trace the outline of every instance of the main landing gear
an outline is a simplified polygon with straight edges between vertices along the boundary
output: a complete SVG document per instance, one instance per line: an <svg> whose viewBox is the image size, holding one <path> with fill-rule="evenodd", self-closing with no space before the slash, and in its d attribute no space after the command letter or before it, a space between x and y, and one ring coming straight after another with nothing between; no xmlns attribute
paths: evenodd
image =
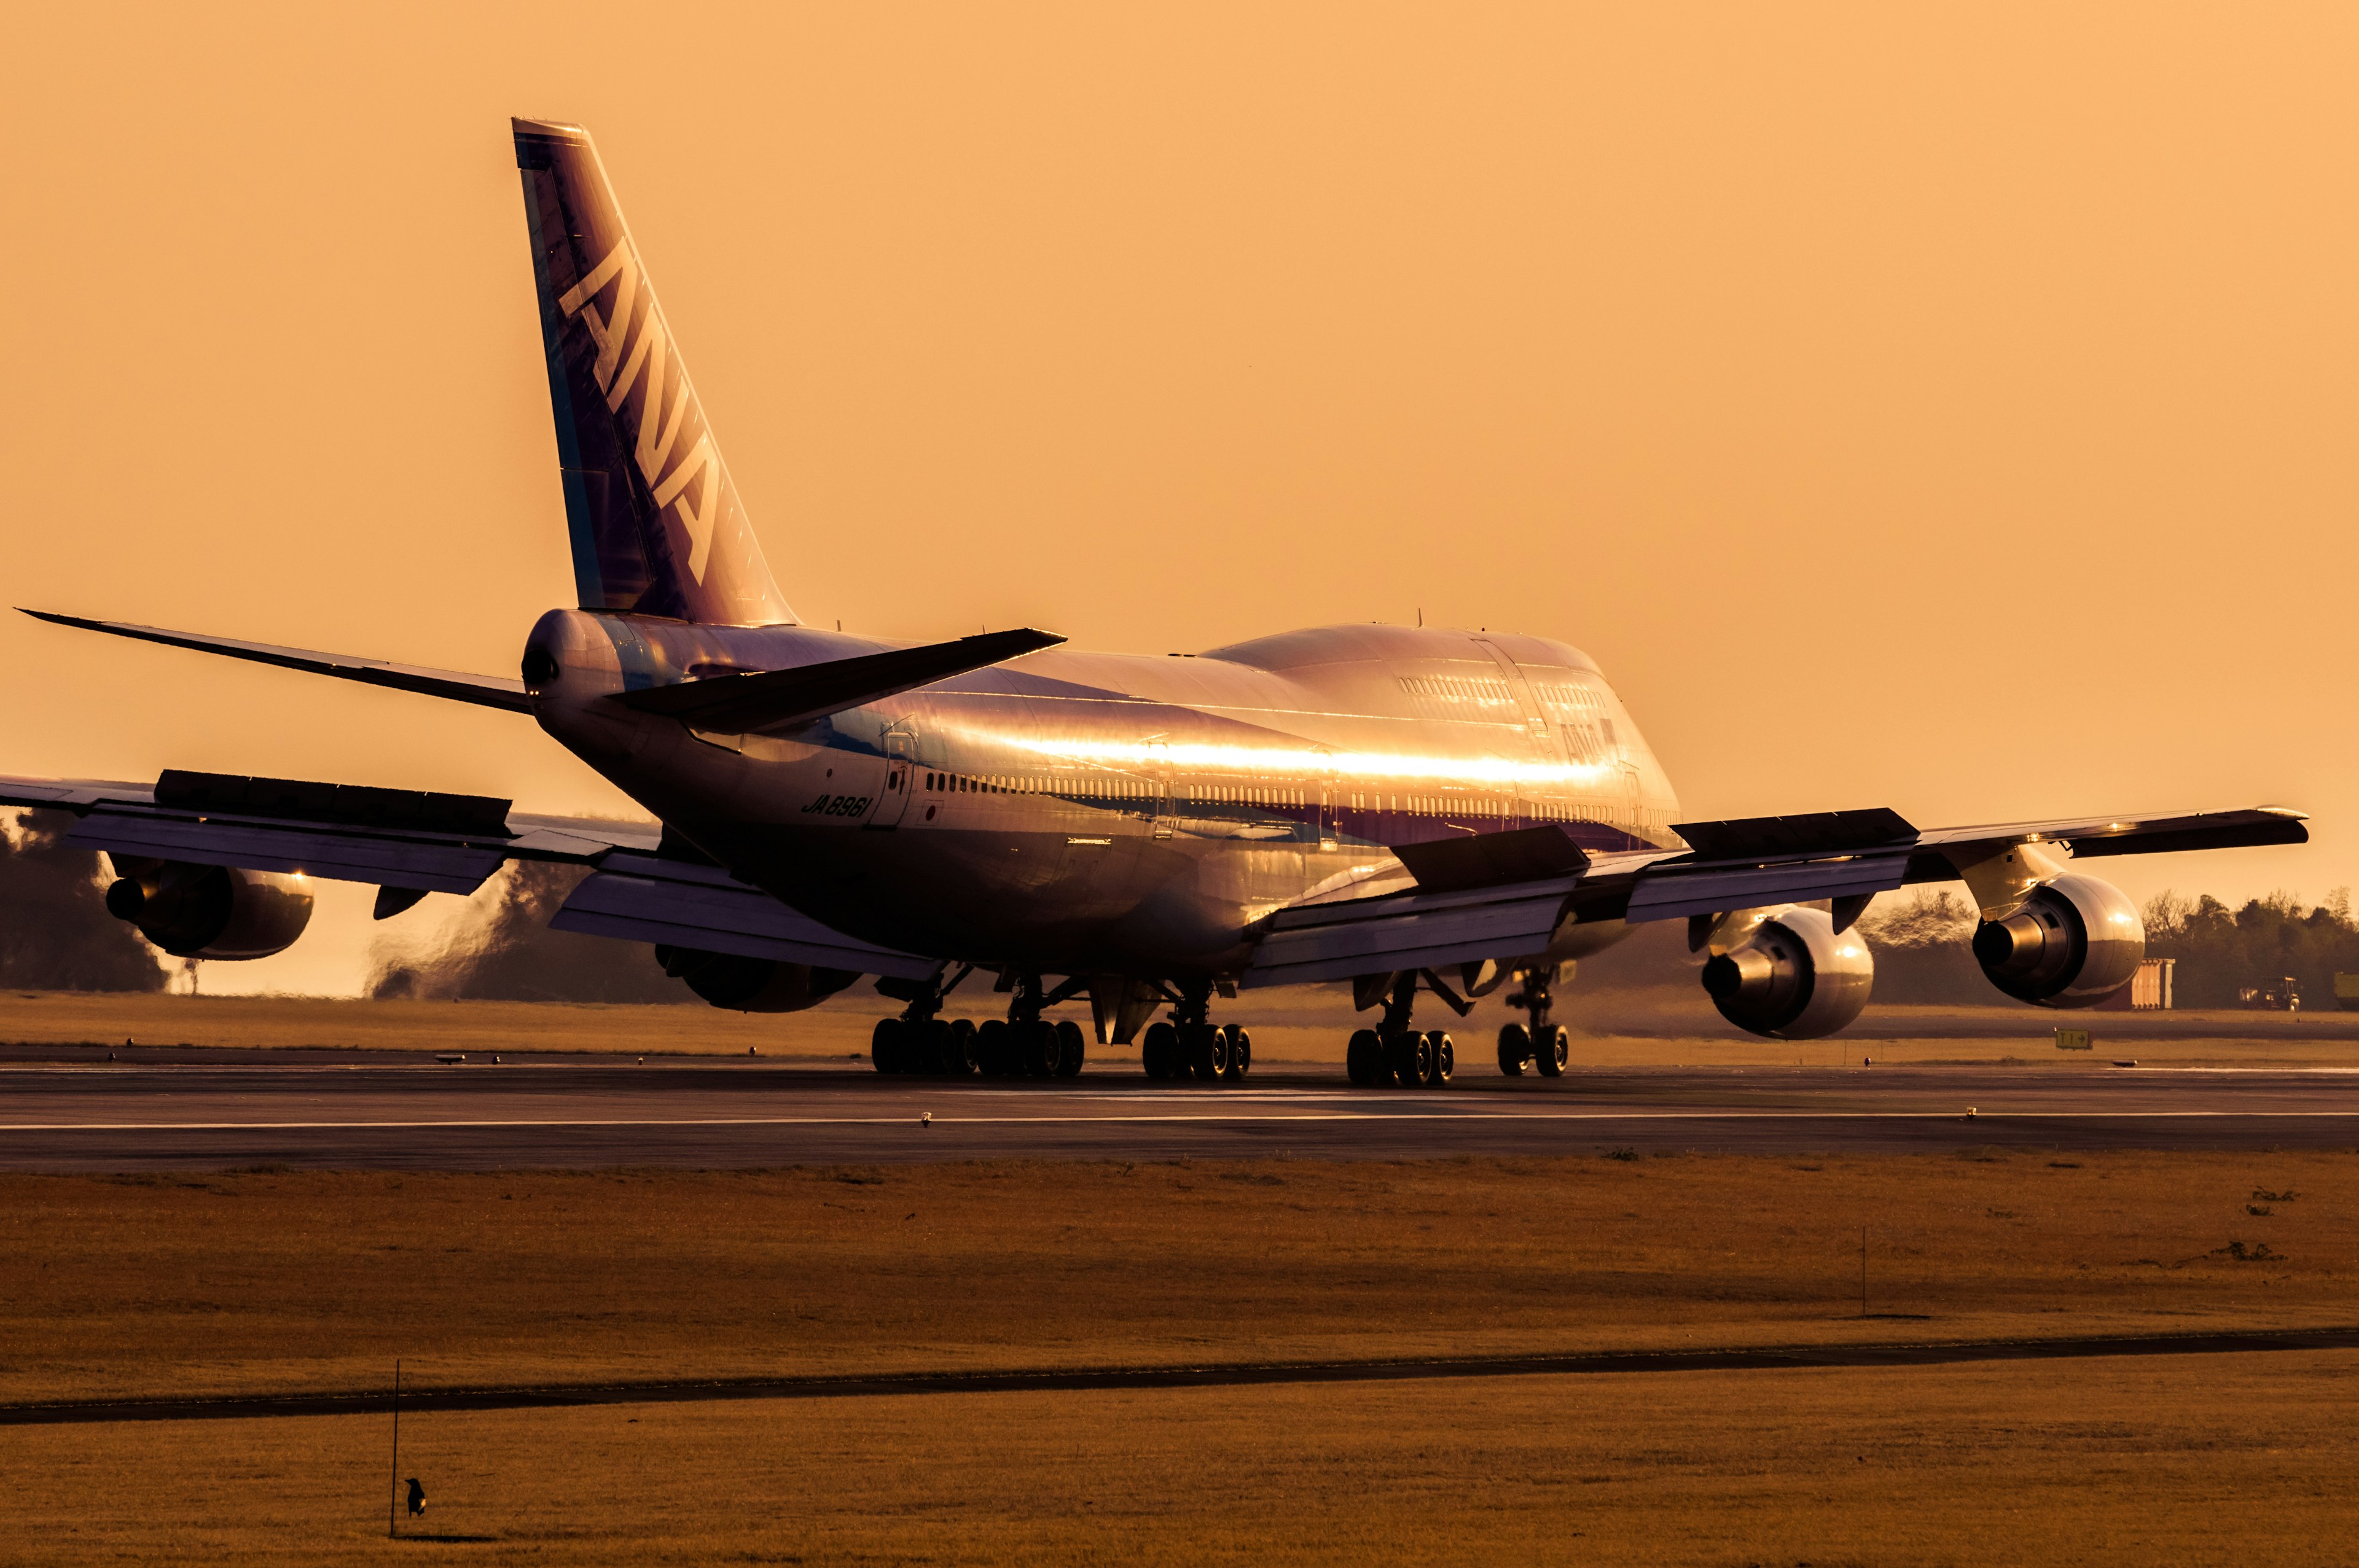
<svg viewBox="0 0 2359 1568"><path fill-rule="evenodd" d="M1147 1026L1142 1038L1142 1061L1147 1076L1158 1080L1193 1079L1201 1082L1234 1085L1242 1082L1251 1068L1252 1048L1250 1034L1240 1026L1215 1026L1208 1021L1211 982L1183 982L1169 1022L1158 1021Z"/></svg>
<svg viewBox="0 0 2359 1568"><path fill-rule="evenodd" d="M876 982L879 991L907 1004L901 1016L878 1021L872 1037L872 1060L879 1073L949 1076L1069 1078L1079 1075L1085 1058L1086 1038L1077 1022L1043 1019L1041 1011L1079 992L1072 981L1044 994L1038 976L1017 977L1006 1021L943 1020L938 1015L949 993L974 970L969 964L945 985L886 979Z"/></svg>
<svg viewBox="0 0 2359 1568"><path fill-rule="evenodd" d="M1360 984L1371 1005L1375 995L1384 995L1384 1011L1379 1028L1359 1030L1351 1036L1346 1052L1347 1076L1358 1087L1442 1087L1450 1082L1455 1067L1454 1044L1446 1031L1416 1031L1410 1021L1419 980L1462 1018L1473 1007L1430 970L1405 972L1390 977L1389 990L1383 989L1386 977L1375 977Z"/></svg>
<svg viewBox="0 0 2359 1568"><path fill-rule="evenodd" d="M1505 998L1507 1005L1527 1010L1530 1024L1509 1023L1498 1033L1498 1063L1504 1076L1521 1076L1527 1063L1535 1065L1542 1077L1560 1077L1569 1063L1569 1035L1564 1026L1548 1022L1551 1000L1549 988L1554 966L1517 971L1518 989Z"/></svg>

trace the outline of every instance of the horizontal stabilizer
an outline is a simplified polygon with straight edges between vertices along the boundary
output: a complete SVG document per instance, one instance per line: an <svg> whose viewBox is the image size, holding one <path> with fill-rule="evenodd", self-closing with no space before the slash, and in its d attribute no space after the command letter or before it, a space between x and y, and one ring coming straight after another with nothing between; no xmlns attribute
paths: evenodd
<svg viewBox="0 0 2359 1568"><path fill-rule="evenodd" d="M695 729L731 733L786 730L825 716L1063 643L1062 636L1028 628L777 670L719 676L690 682L615 694L612 699L641 711L675 718Z"/></svg>
<svg viewBox="0 0 2359 1568"><path fill-rule="evenodd" d="M21 612L48 622L352 680L375 686L520 712L532 712L530 699L520 681L429 668L396 665L375 660L27 610Z"/></svg>

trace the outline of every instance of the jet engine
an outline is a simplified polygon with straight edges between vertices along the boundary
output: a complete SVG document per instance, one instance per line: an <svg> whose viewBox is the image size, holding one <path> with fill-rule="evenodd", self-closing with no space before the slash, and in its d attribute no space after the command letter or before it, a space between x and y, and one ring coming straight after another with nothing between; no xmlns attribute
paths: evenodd
<svg viewBox="0 0 2359 1568"><path fill-rule="evenodd" d="M1977 926L1972 948L1985 975L2000 991L2021 1001L2060 1010L2093 1006L2131 981L2145 955L2145 934L2139 911L2117 887L2093 877L2070 872L2037 885L2016 909Z"/></svg>
<svg viewBox="0 0 2359 1568"><path fill-rule="evenodd" d="M273 956L292 945L306 928L313 908L313 896L302 878L280 873L141 858L111 857L117 878L107 889L104 902L110 914L134 925L151 943L174 957L244 961Z"/></svg>
<svg viewBox="0 0 2359 1568"><path fill-rule="evenodd" d="M808 1009L859 979L857 972L659 945L655 955L669 976L683 979L696 995L715 1007L748 1012L788 1012Z"/></svg>
<svg viewBox="0 0 2359 1568"><path fill-rule="evenodd" d="M1716 953L1704 965L1701 979L1723 1016L1742 1029L1766 1037L1795 1040L1817 1038L1838 1032L1856 1019L1867 1002L1873 985L1874 958L1865 942L1854 930L1837 931L1828 913L1795 904L1725 918L1710 937Z"/></svg>

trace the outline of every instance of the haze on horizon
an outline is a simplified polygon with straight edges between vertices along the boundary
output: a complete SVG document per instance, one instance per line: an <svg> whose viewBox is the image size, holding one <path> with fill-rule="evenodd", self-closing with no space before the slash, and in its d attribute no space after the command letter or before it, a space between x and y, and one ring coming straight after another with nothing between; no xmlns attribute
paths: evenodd
<svg viewBox="0 0 2359 1568"><path fill-rule="evenodd" d="M2359 742L2342 720L2354 506L2359 17L2344 7L1656 7L690 8L574 5L342 13L277 5L24 16L6 103L12 362L0 402L18 479L9 603L504 674L538 611L571 600L571 581L507 115L569 117L592 129L783 590L812 622L919 639L1027 622L1124 650L1196 650L1294 625L1413 618L1560 636L1599 659L1698 818L1885 804L1925 826L2105 811L2289 803L2314 815L2310 847L2111 863L2126 890L2322 895L2359 879ZM5 617L7 773L147 779L166 765L501 795L543 810L636 813L524 719L62 631ZM206 988L351 989L372 935L358 891L280 959L204 969Z"/></svg>

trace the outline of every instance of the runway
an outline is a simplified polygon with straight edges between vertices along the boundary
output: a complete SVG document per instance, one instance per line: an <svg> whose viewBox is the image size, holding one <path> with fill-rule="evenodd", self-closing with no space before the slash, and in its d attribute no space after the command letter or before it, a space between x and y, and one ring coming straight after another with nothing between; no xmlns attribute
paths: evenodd
<svg viewBox="0 0 2359 1568"><path fill-rule="evenodd" d="M454 1065L389 1053L154 1050L121 1054L81 1047L12 1047L0 1052L0 1170L63 1172L284 1166L434 1170L633 1167L753 1168L816 1163L899 1163L994 1158L1134 1159L1268 1157L1366 1160L1678 1152L1750 1153L1930 1151L2012 1146L2071 1150L2359 1147L2359 1070L2337 1068L2155 1068L2082 1065L1831 1067L1625 1068L1506 1080L1483 1063L1441 1090L1355 1090L1336 1072L1258 1073L1242 1087L1155 1084L1119 1062L1062 1082L897 1078L870 1071L727 1058L514 1057Z"/></svg>

